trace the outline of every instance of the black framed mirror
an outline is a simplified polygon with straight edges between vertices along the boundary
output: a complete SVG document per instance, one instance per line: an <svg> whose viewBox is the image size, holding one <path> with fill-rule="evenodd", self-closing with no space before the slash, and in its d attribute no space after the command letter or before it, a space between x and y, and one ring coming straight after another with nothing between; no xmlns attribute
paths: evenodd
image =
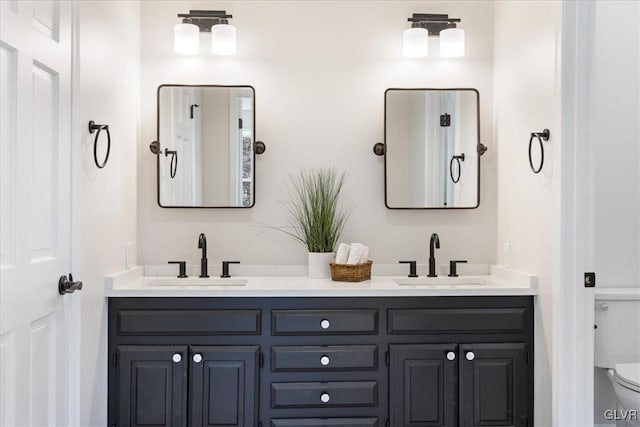
<svg viewBox="0 0 640 427"><path fill-rule="evenodd" d="M487 149L479 142L479 92L475 89L432 89L424 88L412 89L390 88L385 91L385 140L384 144L385 176L385 203L388 209L473 209L478 207L480 202L480 157Z"/></svg>
<svg viewBox="0 0 640 427"><path fill-rule="evenodd" d="M159 206L165 208L252 208L255 202L255 89L251 86L193 85L163 84L157 90L157 193Z"/></svg>

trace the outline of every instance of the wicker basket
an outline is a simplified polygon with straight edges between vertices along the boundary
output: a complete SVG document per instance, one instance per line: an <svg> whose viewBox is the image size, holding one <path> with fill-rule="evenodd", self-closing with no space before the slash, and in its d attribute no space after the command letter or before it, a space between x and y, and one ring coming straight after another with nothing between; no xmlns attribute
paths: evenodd
<svg viewBox="0 0 640 427"><path fill-rule="evenodd" d="M354 282L359 282L371 279L371 271L372 261L368 261L361 264L342 264L330 263L331 271L331 278L333 281Z"/></svg>

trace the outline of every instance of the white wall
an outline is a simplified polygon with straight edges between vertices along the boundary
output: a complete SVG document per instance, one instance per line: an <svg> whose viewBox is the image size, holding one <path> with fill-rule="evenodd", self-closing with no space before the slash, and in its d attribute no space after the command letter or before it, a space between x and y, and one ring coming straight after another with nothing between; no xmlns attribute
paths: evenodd
<svg viewBox="0 0 640 427"><path fill-rule="evenodd" d="M393 263L406 258L426 263L428 238L431 232L439 232L443 248L436 254L441 264L450 259L467 259L472 263L493 263L495 259L495 148L492 129L493 6L492 2L318 1L169 2L142 2L141 67L141 139L139 145L138 232L140 264L165 264L168 260L183 259L195 264L199 259L196 236L203 231L209 236L209 262L218 263L223 259L237 259L246 264L306 264L306 251L281 233L264 231L260 224L285 225L278 189L288 174L303 168L332 166L349 172L346 199L353 204L353 212L342 238L346 241L359 241L371 247L371 258L378 263ZM163 83L224 84L250 84L256 88L256 139L265 141L268 150L257 159L256 206L251 209L159 209L156 200L156 162L147 145L156 138L156 87ZM481 208L468 211L391 211L384 208L383 161L372 153L373 144L383 140L384 90L390 87L476 87L480 91L482 140L490 149L482 161ZM172 38L177 12L213 8L229 11L238 30L238 55L228 58L210 55L208 41L204 38L199 57L181 57L173 52ZM401 57L402 32L407 26L407 18L414 12L446 13L461 18L467 34L467 57L440 61L435 40L429 59L407 60Z"/></svg>
<svg viewBox="0 0 640 427"><path fill-rule="evenodd" d="M79 2L80 31L79 36L79 71L80 87L78 121L81 131L81 168L78 172L80 183L80 232L81 238L79 251L80 271L73 274L84 282L83 291L77 294L81 299L81 409L80 426L105 426L107 421L107 308L104 293L104 276L124 269L124 246L127 241L136 242L136 174L139 102L139 31L140 10L138 2L122 1ZM84 128L89 120L109 124L112 138L111 154L107 166L99 171L93 163L93 136Z"/></svg>
<svg viewBox="0 0 640 427"><path fill-rule="evenodd" d="M497 260L499 265L507 263L503 248L504 242L511 245L511 268L536 273L539 279L539 294L536 299L535 316L535 425L552 426L552 305L553 281L552 270L556 223L560 219L553 216L559 178L557 151L560 143L559 136L556 79L556 28L559 17L557 2L522 1L514 2L497 1L495 5L495 52L494 75L495 97L495 130L497 146ZM544 169L539 175L534 175L529 166L527 151L530 132L550 128L552 137L549 144L545 144L546 158Z"/></svg>
<svg viewBox="0 0 640 427"><path fill-rule="evenodd" d="M638 163L640 148L640 3L624 1L596 2L590 74L590 96L589 103L590 131L596 167L593 171L594 227L594 256L598 287L640 287L640 182Z"/></svg>

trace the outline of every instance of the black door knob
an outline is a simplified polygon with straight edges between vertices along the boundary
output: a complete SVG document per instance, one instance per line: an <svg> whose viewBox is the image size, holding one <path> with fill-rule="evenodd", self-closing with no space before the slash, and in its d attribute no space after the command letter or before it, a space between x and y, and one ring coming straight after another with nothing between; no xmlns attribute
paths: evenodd
<svg viewBox="0 0 640 427"><path fill-rule="evenodd" d="M59 294L62 295L75 292L77 290L81 290L83 285L81 281L74 282L73 279L72 274L69 274L69 278L63 275L59 278L58 287Z"/></svg>

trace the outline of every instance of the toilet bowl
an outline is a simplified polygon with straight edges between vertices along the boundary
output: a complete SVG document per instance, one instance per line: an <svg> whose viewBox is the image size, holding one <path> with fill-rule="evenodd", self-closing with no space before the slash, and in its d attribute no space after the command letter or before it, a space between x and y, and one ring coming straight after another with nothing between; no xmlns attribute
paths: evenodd
<svg viewBox="0 0 640 427"><path fill-rule="evenodd" d="M595 368L605 368L615 394L616 408L607 408L603 417L610 422L615 420L617 427L640 427L640 289L620 289L615 292L611 289L604 295L596 295L595 302L595 328L594 333L595 343Z"/></svg>
<svg viewBox="0 0 640 427"><path fill-rule="evenodd" d="M608 369L608 376L613 386L616 396L616 412L610 414L616 421L617 426L627 426L632 427L640 426L640 363L629 363L627 364L616 364L614 369Z"/></svg>
<svg viewBox="0 0 640 427"><path fill-rule="evenodd" d="M612 384L616 395L616 412L610 414L616 421L617 427L635 427L640 426L640 363L630 363L626 364L616 364L614 369L608 369L608 377Z"/></svg>

